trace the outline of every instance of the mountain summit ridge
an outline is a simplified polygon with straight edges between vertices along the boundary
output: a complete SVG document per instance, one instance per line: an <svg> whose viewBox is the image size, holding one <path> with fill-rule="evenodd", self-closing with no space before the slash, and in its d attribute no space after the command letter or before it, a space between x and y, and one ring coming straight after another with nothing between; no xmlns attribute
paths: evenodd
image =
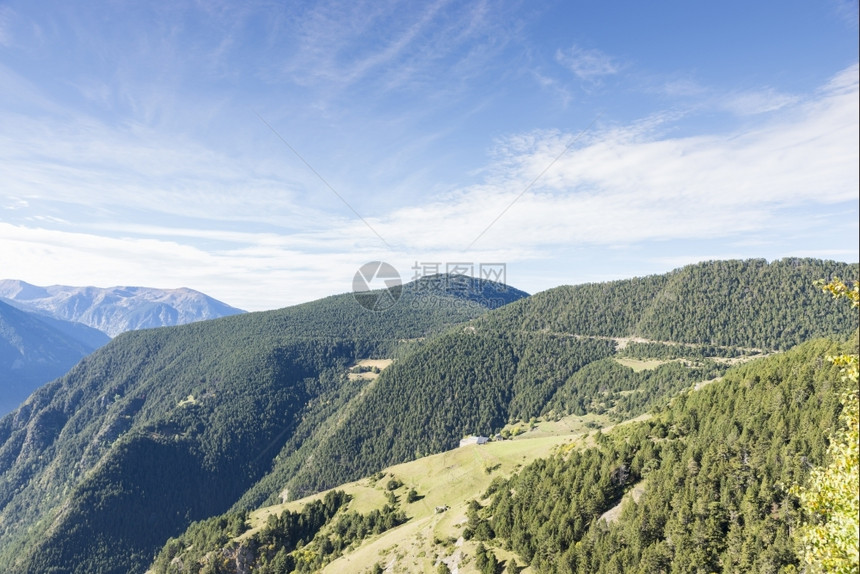
<svg viewBox="0 0 860 574"><path fill-rule="evenodd" d="M0 299L22 310L38 313L67 321L79 322L102 331L112 337L129 330L186 324L197 321L244 313L241 309L236 308L203 293L186 287L167 289L133 286L117 286L105 288L89 286L78 287L61 285L39 286L19 280L0 280Z"/></svg>

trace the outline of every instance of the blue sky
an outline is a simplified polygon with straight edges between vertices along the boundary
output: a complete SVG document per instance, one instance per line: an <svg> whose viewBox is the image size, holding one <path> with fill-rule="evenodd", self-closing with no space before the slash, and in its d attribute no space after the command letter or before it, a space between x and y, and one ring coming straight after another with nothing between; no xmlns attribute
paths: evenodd
<svg viewBox="0 0 860 574"><path fill-rule="evenodd" d="M188 286L248 310L275 308L349 290L355 272L365 261L388 260L409 280L415 263L507 263L507 282L532 293L554 286L664 272L690 262L726 258L807 256L858 261L858 11L857 2L383 2L45 2L0 0L0 276L38 284Z"/></svg>

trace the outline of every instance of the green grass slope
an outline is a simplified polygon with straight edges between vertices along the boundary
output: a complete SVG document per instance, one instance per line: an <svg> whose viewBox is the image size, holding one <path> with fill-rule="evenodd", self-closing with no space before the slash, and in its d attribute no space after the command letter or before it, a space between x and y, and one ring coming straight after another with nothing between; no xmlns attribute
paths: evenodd
<svg viewBox="0 0 860 574"><path fill-rule="evenodd" d="M435 572L439 559L455 552L451 539L459 539L468 521L469 501L481 497L493 481L501 480L538 458L548 456L561 449L567 450L594 443L587 437L589 430L580 416L566 419L568 428L563 432L541 433L543 423L514 439L467 446L387 468L369 477L339 486L335 489L351 497L335 519L349 512L368 513L381 510L392 502L408 517L404 523L358 540L338 557L320 566L323 572L370 572L376 564L397 564L397 572ZM324 500L331 491L325 491L299 500L264 507L242 516L245 523L240 534L233 536L228 532L236 523L235 515L208 522L209 532L204 536L197 528L169 543L152 568L153 572L202 571L210 564L214 566L223 555L242 556L255 571L268 572L273 565L263 557L268 549L254 542L272 521L285 512L299 512L315 502ZM304 543L305 551L321 546L323 537L337 538L334 519ZM474 551L474 544L460 542L461 554ZM237 572L236 568L218 563L223 572ZM410 502L409 493L413 489L416 495ZM209 540L209 548L200 548Z"/></svg>
<svg viewBox="0 0 860 574"><path fill-rule="evenodd" d="M798 566L794 536L798 522L797 500L787 492L788 485L803 481L811 466L824 461L827 434L839 417L839 371L822 357L845 351L847 346L828 340L816 340L784 352L734 367L722 379L698 390L688 387L660 412L590 435L582 427L586 421L575 415L556 422L541 423L516 439L463 447L387 468L371 476L335 488L347 495L348 503L300 541L292 539L289 568L278 569L278 546L264 543L276 517L322 502L328 493L263 508L240 516L220 518L168 543L151 569L158 574L181 572L311 572L392 573L439 572L441 562L454 571L469 574L518 565L525 572L767 572L789 571ZM346 517L382 512L387 507L403 513L404 521L354 537L342 527ZM540 433L544 425L553 432Z"/></svg>

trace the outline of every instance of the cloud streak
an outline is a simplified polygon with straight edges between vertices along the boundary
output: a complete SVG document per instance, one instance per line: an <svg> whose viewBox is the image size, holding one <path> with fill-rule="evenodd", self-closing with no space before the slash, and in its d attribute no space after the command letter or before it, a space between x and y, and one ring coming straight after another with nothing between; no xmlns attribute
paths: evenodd
<svg viewBox="0 0 860 574"><path fill-rule="evenodd" d="M614 58L597 49L586 49L575 45L565 50L556 50L556 61L570 70L580 79L586 81L595 81L602 77L617 74L621 68Z"/></svg>

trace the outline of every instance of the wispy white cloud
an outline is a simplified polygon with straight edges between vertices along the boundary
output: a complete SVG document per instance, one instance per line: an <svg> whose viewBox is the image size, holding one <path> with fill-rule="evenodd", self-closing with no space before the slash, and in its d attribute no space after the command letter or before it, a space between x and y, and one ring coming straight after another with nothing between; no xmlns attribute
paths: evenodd
<svg viewBox="0 0 860 574"><path fill-rule="evenodd" d="M309 175L301 171L296 180L287 168L264 160L230 157L185 137L166 135L141 125L111 127L91 118L33 118L12 114L0 115L4 128L0 136L0 154L5 175L0 199L7 194L28 202L57 202L89 211L102 209L108 212L138 210L144 213L227 220L265 221L271 224L301 227L326 224L324 212L312 208L306 198L297 201L297 191Z"/></svg>
<svg viewBox="0 0 860 574"><path fill-rule="evenodd" d="M448 0L438 0L423 6L420 10L404 10L402 4L387 2L355 3L347 5L340 3L317 3L312 9L284 15L293 21L284 25L295 31L298 41L293 52L277 64L279 79L310 86L321 86L330 89L342 89L360 82L373 73L373 84L388 89L416 84L433 85L433 75L447 73L453 68L462 66L465 60L487 60L480 57L481 50L472 49L464 55L459 52L468 43L478 40L487 48L491 43L489 33L500 24L484 1L456 7ZM279 26L275 42L282 43L287 36Z"/></svg>
<svg viewBox="0 0 860 574"><path fill-rule="evenodd" d="M559 63L571 70L576 76L583 80L592 81L604 76L617 74L621 68L620 64L612 57L597 49L587 49L575 45L565 50L557 50L556 59Z"/></svg>
<svg viewBox="0 0 860 574"><path fill-rule="evenodd" d="M860 65L856 63L838 73L821 88L820 92L825 95L831 94L836 95L845 95L857 92L858 78L860 75Z"/></svg>
<svg viewBox="0 0 860 574"><path fill-rule="evenodd" d="M724 105L726 109L738 115L744 116L772 112L797 102L799 97L793 95L780 93L773 89L768 88L756 91L750 91L729 95L725 100Z"/></svg>
<svg viewBox="0 0 860 574"><path fill-rule="evenodd" d="M29 203L25 200L18 197L12 196L8 196L4 198L4 203L2 206L3 209L10 210L16 210L28 207Z"/></svg>
<svg viewBox="0 0 860 574"><path fill-rule="evenodd" d="M331 294L333 290L349 291L349 280L364 258L337 252L321 254L285 247L283 240L269 244L264 240L228 250L204 250L182 242L150 238L112 238L94 234L70 232L42 227L16 226L0 222L0 241L4 246L2 261L2 277L21 277L38 284L63 284L113 286L119 281L126 285L189 286L245 309L254 310L280 307ZM34 269L33 260L38 260L45 264Z"/></svg>
<svg viewBox="0 0 860 574"><path fill-rule="evenodd" d="M643 88L644 92L668 97L688 113L703 111L724 111L741 117L773 112L800 102L801 97L795 94L784 93L767 86L727 91L705 85L691 78L679 78L666 81L657 81L657 85Z"/></svg>
<svg viewBox="0 0 860 574"><path fill-rule="evenodd" d="M798 206L846 203L858 200L858 88L856 66L840 74L814 98L786 107L758 125L741 132L674 138L663 136L659 128L664 119L604 130L564 156L488 233L481 243L498 247L513 245L533 249L554 244L594 244L716 237L737 237L767 229L790 233L808 228L812 222L802 216L785 212ZM432 204L395 211L377 223L383 235L396 237L395 242L425 249L466 245L561 152L573 136L554 132L536 132L512 137L503 144L496 167L486 184L468 188Z"/></svg>
<svg viewBox="0 0 860 574"><path fill-rule="evenodd" d="M573 97L569 89L556 79L536 71L531 73L537 82L543 89L548 90L557 95L557 96L561 101L563 107L567 107L573 99Z"/></svg>
<svg viewBox="0 0 860 574"><path fill-rule="evenodd" d="M656 91L672 97L684 97L699 96L708 92L707 88L694 80L689 78L675 78L661 83L658 89L651 91Z"/></svg>

